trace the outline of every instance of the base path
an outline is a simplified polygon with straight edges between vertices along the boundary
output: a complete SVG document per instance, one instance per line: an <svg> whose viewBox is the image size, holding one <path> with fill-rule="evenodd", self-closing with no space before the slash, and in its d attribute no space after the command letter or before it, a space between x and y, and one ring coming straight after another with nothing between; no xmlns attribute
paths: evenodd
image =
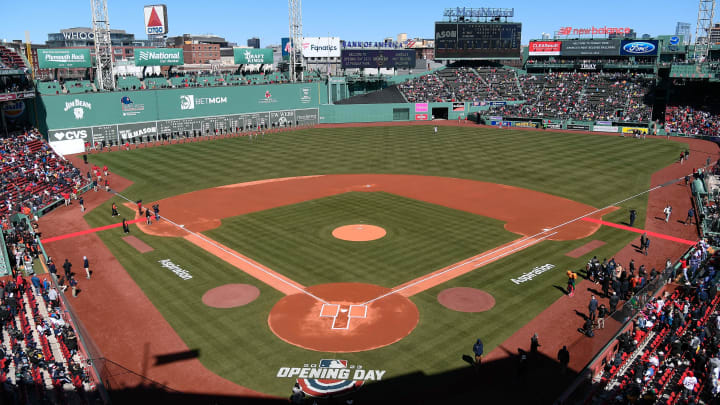
<svg viewBox="0 0 720 405"><path fill-rule="evenodd" d="M505 223L505 230L526 236L531 236L594 211L594 207L563 198L544 193L516 187L464 179L413 175L360 174L356 175L330 175L277 179L212 188L171 197L150 204L160 203L161 214L195 232L201 232L220 227L222 219L349 192L385 192L497 219ZM572 240L587 237L599 229L600 224L583 221L576 221L556 230L550 240ZM185 231L162 221L151 226L137 225L146 233L161 236L186 236ZM599 219L603 213L595 213L591 217ZM212 203L212 209L208 210L208 203Z"/></svg>

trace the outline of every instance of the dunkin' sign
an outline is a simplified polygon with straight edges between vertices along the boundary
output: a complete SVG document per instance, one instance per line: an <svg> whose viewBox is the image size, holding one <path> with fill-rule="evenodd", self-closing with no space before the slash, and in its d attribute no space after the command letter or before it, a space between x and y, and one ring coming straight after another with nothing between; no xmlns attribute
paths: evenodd
<svg viewBox="0 0 720 405"><path fill-rule="evenodd" d="M537 55L542 56L556 56L560 55L562 43L561 41L535 41L529 43L529 55L533 56Z"/></svg>

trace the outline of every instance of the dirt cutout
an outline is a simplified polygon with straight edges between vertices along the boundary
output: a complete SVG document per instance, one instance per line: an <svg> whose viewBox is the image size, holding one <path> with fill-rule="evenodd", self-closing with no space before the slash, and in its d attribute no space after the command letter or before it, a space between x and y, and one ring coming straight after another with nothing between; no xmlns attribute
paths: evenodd
<svg viewBox="0 0 720 405"><path fill-rule="evenodd" d="M484 291L478 289L466 287L455 287L446 289L439 293L437 299L440 304L449 309L460 312L475 313L487 311L493 308L495 304L495 300L492 295Z"/></svg>
<svg viewBox="0 0 720 405"><path fill-rule="evenodd" d="M377 240L384 237L387 232L381 227L373 225L361 224L355 224L338 227L333 230L332 234L335 238L343 240L356 242Z"/></svg>
<svg viewBox="0 0 720 405"><path fill-rule="evenodd" d="M206 305L215 308L227 309L246 305L254 301L260 294L259 289L253 285L245 284L226 284L209 290L202 296L202 302Z"/></svg>

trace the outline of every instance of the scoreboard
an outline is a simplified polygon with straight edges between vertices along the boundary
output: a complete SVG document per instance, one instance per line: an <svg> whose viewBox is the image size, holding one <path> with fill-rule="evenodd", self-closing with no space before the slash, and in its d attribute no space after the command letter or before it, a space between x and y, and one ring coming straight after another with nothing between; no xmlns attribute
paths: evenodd
<svg viewBox="0 0 720 405"><path fill-rule="evenodd" d="M496 23L436 22L435 27L435 59L520 59L521 37L521 23Z"/></svg>

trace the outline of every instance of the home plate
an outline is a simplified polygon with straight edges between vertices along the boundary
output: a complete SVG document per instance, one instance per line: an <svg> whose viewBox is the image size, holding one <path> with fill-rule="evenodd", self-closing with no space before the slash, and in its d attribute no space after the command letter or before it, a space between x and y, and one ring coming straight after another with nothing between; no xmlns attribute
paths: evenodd
<svg viewBox="0 0 720 405"><path fill-rule="evenodd" d="M349 311L347 310L349 309L341 309L340 311L344 313Z"/></svg>

